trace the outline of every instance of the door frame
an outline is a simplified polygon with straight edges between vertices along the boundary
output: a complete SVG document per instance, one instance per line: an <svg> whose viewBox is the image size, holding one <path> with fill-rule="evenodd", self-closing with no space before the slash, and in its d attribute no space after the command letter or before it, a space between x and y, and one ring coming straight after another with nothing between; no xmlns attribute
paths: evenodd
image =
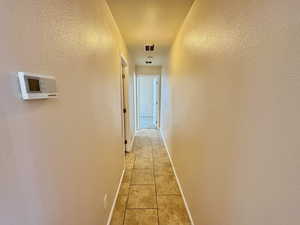
<svg viewBox="0 0 300 225"><path fill-rule="evenodd" d="M135 74L135 105L136 105L135 109L136 113L135 114L135 118L136 130L142 129L140 127L140 110L138 92L139 94L139 85L138 78L141 76L153 76L158 77L158 86L157 91L158 89L157 98L158 96L157 113L157 122L155 130L160 128L160 121L161 115L160 117L161 111L161 74Z"/></svg>
<svg viewBox="0 0 300 225"><path fill-rule="evenodd" d="M156 120L156 129L159 129L160 127L160 117L161 101L161 83L160 85L161 80L161 76L159 75L158 74L156 81L155 79L156 90L155 88L156 92L156 95L155 93L156 99L154 104L156 104L156 116L155 114Z"/></svg>
<svg viewBox="0 0 300 225"><path fill-rule="evenodd" d="M127 150L128 142L127 137L128 119L127 121L128 109L126 95L126 79L128 75L128 64L126 59L122 54L120 57L121 60L120 65L121 69L120 78L120 85L121 105L121 121L122 135L123 149L125 153Z"/></svg>

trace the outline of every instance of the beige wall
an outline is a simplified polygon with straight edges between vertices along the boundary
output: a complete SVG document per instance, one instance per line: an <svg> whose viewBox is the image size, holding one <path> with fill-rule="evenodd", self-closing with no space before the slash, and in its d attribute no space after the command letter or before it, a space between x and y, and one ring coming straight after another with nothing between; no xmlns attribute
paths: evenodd
<svg viewBox="0 0 300 225"><path fill-rule="evenodd" d="M161 66L142 66L136 65L135 68L135 73L139 75L160 75L161 73Z"/></svg>
<svg viewBox="0 0 300 225"><path fill-rule="evenodd" d="M1 30L0 49L0 196L0 224L23 225L95 225L106 224L108 215L123 167L123 159L120 114L120 52L127 56L125 46L104 0L75 0L53 1L49 0L31 1L1 0L0 5L0 26ZM60 97L56 100L42 100L26 102L19 100L16 75L17 70L56 76ZM103 202L104 193L108 194L108 209L104 211Z"/></svg>
<svg viewBox="0 0 300 225"><path fill-rule="evenodd" d="M230 1L220 0L196 1L177 36L170 55L170 60L163 74L163 101L169 102L166 108L163 102L163 120L162 129L167 141L196 225L266 225L299 224L300 192L300 140L299 136L300 92L300 18L299 14L300 2L295 0Z"/></svg>

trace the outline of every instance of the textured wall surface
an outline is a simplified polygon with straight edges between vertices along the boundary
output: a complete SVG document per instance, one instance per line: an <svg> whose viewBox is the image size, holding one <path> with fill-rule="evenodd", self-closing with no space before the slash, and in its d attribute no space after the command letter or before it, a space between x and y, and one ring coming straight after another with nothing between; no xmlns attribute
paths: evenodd
<svg viewBox="0 0 300 225"><path fill-rule="evenodd" d="M123 157L121 132L120 87L120 53L127 55L122 39L104 0L73 0L55 1L49 0L33 1L1 0L0 5L0 26L1 30L0 49L0 196L0 224L13 225L98 225L106 223L108 215L123 167ZM26 102L19 99L16 75L17 70L56 76L60 97L55 100L41 100ZM108 196L108 210L104 210L102 201L106 192Z"/></svg>
<svg viewBox="0 0 300 225"><path fill-rule="evenodd" d="M135 73L138 75L160 75L161 73L161 66L137 66L139 65L135 66Z"/></svg>
<svg viewBox="0 0 300 225"><path fill-rule="evenodd" d="M299 1L293 0L282 1L278 0L247 1L203 0L196 0L177 37L170 54L170 60L163 72L163 118L162 129L174 159L175 165L195 221L196 225L270 225L299 224L300 192L300 140L299 135L300 121L299 117L300 109L300 30Z"/></svg>

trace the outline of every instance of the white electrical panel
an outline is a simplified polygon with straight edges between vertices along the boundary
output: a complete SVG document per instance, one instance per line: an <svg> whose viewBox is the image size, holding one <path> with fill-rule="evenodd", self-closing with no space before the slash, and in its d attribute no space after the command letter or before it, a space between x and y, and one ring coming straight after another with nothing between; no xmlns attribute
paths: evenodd
<svg viewBox="0 0 300 225"><path fill-rule="evenodd" d="M56 85L56 78L52 76L43 75L39 75L30 73L22 72L18 72L18 76L19 80L21 93L23 100L45 99L52 98L57 98L58 95Z"/></svg>

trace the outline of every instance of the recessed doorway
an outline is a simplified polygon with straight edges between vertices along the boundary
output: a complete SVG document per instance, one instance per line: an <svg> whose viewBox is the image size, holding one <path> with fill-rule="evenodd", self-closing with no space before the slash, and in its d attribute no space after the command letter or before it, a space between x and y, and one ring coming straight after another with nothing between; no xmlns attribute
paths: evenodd
<svg viewBox="0 0 300 225"><path fill-rule="evenodd" d="M137 109L137 129L148 129L159 128L160 105L160 75L137 75L137 87L136 91Z"/></svg>

